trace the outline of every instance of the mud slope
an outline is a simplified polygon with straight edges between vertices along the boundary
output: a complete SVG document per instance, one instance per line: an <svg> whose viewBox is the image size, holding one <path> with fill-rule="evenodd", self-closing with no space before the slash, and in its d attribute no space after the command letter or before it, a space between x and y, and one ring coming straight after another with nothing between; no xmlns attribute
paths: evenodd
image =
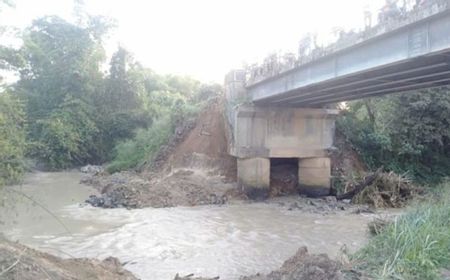
<svg viewBox="0 0 450 280"><path fill-rule="evenodd" d="M82 182L95 187L102 193L101 197L92 196L86 201L94 206L109 208L124 207L129 208L190 206L210 204L224 204L231 198L242 196L234 184L236 176L236 160L228 155L225 125L219 98L210 102L207 107L202 111L194 124L185 124L176 129L175 133L167 145L162 147L154 162L144 167L140 173L122 172L110 175L106 174L84 178Z"/></svg>
<svg viewBox="0 0 450 280"><path fill-rule="evenodd" d="M156 172L167 171L179 168L192 168L206 170L214 172L219 175L224 175L229 179L234 180L236 175L236 161L229 155L227 150L228 146L226 136L225 125L223 113L223 106L220 97L210 101L207 106L199 115L194 123L186 123L177 128L174 135L166 145L162 147L154 162L144 169L144 173L150 171Z"/></svg>
<svg viewBox="0 0 450 280"><path fill-rule="evenodd" d="M0 279L11 280L25 280L48 279L61 279L76 280L74 279L92 280L96 279L101 280L133 280L138 279L129 272L125 270L117 259L111 257L102 261L82 258L78 259L63 259L46 253L40 252L22 245L8 241L0 236Z"/></svg>

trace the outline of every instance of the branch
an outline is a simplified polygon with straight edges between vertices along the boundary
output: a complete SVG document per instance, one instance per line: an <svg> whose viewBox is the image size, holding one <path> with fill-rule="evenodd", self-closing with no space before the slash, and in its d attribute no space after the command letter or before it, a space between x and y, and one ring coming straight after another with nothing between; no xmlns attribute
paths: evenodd
<svg viewBox="0 0 450 280"><path fill-rule="evenodd" d="M368 186L372 184L382 171L383 170L383 166L376 170L376 172L368 176L366 176L362 182L356 185L354 189L346 193L339 195L336 196L337 200L350 199L351 199L356 195L366 188Z"/></svg>

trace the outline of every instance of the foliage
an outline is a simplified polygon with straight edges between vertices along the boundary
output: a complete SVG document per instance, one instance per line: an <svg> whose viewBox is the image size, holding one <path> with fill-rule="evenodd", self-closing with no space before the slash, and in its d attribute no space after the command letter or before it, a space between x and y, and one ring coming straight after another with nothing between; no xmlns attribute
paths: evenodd
<svg viewBox="0 0 450 280"><path fill-rule="evenodd" d="M199 82L187 77L171 75L159 75L141 66L126 49L120 46L111 58L107 74L100 69L105 60L105 54L102 41L114 24L111 20L99 16L93 17L86 13L82 1L75 1L74 12L76 23L72 23L56 16L49 16L37 19L22 34L23 45L18 50L0 45L0 70L16 70L20 75L20 80L11 87L13 95L18 96L25 107L25 114L18 112L27 122L27 155L37 159L39 164L52 169L61 169L88 163L101 163L114 159L109 170L120 170L134 167L143 161L151 159L158 150L169 138L176 128L195 115L199 107L220 90L219 85L203 85ZM11 4L10 0L0 0L0 4ZM0 156L9 156L9 152L2 150ZM18 146L22 157L24 152L23 146Z"/></svg>
<svg viewBox="0 0 450 280"><path fill-rule="evenodd" d="M132 169L142 164L147 160L152 160L155 156L163 144L167 143L172 131L169 118L161 118L153 124L150 128L138 130L134 138L120 143L115 147L115 151L116 155L112 163L107 166L107 171L111 173L123 170Z"/></svg>
<svg viewBox="0 0 450 280"><path fill-rule="evenodd" d="M343 133L349 141L362 156L366 163L373 169L383 165L389 170L399 173L409 172L420 183L437 181L441 178L450 175L450 96L448 88L442 88L425 91L380 97L376 99L351 102L348 109L337 121L337 129Z"/></svg>
<svg viewBox="0 0 450 280"><path fill-rule="evenodd" d="M376 279L439 279L439 268L450 267L450 205L448 201L450 198L450 182L441 186L442 191L438 196L430 201L419 206L405 215L399 217L392 223L388 225L363 248L353 256L353 262L357 264L355 268Z"/></svg>
<svg viewBox="0 0 450 280"><path fill-rule="evenodd" d="M79 99L75 99L69 96L67 96L64 102L46 118L37 121L32 134L36 136L36 144L31 154L40 159L44 159L51 169L65 168L70 167L72 163L83 164L87 163L91 158L91 151L95 149L93 139L98 130L90 115L92 110L86 103Z"/></svg>
<svg viewBox="0 0 450 280"><path fill-rule="evenodd" d="M98 139L96 139L99 149L99 153L98 157L102 160L110 160L112 151L115 145L120 141L134 136L134 130L138 128L146 128L152 121L153 117L151 113L144 108L142 100L145 92L143 71L139 64L135 63L131 54L123 48L120 47L111 58L109 75L104 82L104 89L97 92L93 99L96 107L97 114L96 119L100 132Z"/></svg>
<svg viewBox="0 0 450 280"><path fill-rule="evenodd" d="M158 76L151 72L146 73L145 83L147 91L143 97L145 101L144 107L153 114L155 121L151 126L146 129L139 130L134 138L119 143L115 148L115 157L107 169L110 173L138 167L145 163L148 163L152 161L162 146L167 143L177 128L184 125L191 120L196 117L200 109L208 102L209 98L215 97L220 91L220 86L216 85L201 85L197 82L188 78L183 77L165 76Z"/></svg>
<svg viewBox="0 0 450 280"><path fill-rule="evenodd" d="M25 134L25 117L21 102L9 93L4 92L0 94L0 185L11 183L17 181L24 172L24 155L26 147Z"/></svg>
<svg viewBox="0 0 450 280"><path fill-rule="evenodd" d="M92 159L96 153L92 145L92 140L97 132L94 116L94 108L88 105L97 91L102 85L102 75L99 68L104 57L101 40L93 30L91 26L76 26L57 17L44 17L33 22L32 26L28 28L23 36L24 43L20 51L25 64L20 71L20 80L15 87L18 94L26 103L26 110L29 127L29 140L33 143L30 155L35 156L51 168L65 168L75 164L80 164Z"/></svg>

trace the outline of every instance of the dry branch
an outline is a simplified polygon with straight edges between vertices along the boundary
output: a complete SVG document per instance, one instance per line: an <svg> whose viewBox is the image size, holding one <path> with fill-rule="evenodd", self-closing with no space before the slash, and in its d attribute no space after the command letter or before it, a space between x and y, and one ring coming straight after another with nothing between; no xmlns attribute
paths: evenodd
<svg viewBox="0 0 450 280"><path fill-rule="evenodd" d="M376 170L376 172L370 175L365 177L363 181L357 185L356 185L354 189L346 193L339 195L336 196L337 200L350 199L351 199L356 195L362 191L368 186L372 184L382 171L384 167L380 167L380 168Z"/></svg>

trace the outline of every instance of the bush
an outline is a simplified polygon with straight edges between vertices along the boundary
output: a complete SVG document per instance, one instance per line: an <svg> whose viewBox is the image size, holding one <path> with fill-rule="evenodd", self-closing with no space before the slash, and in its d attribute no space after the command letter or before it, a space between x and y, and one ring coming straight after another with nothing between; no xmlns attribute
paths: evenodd
<svg viewBox="0 0 450 280"><path fill-rule="evenodd" d="M81 100L67 97L63 104L46 118L37 121L35 126L31 133L33 144L31 155L37 158L49 168L52 169L67 168L76 165L84 164L90 161L94 148L93 140L98 130L95 124L90 117L90 109L88 105Z"/></svg>
<svg viewBox="0 0 450 280"><path fill-rule="evenodd" d="M143 164L147 160L152 160L160 149L160 147L168 141L172 131L172 127L169 118L163 118L156 121L150 128L138 130L134 138L125 141L118 144L115 148L115 153L116 155L114 159L107 167L107 171L111 173L134 168L139 165Z"/></svg>
<svg viewBox="0 0 450 280"><path fill-rule="evenodd" d="M13 183L20 179L24 172L24 156L26 147L25 134L25 118L22 104L13 96L7 93L0 93L0 185Z"/></svg>
<svg viewBox="0 0 450 280"><path fill-rule="evenodd" d="M196 118L201 109L212 99L217 97L217 95L220 91L220 86L203 86L197 89L184 90L183 92L173 91L168 91L164 92L156 90L149 93L145 100L146 104L147 110L153 112L155 116L159 116L149 128L145 129L138 129L133 138L122 142L115 146L114 153L115 155L111 163L107 166L107 171L111 173L138 167L146 163L151 163L163 145L167 144L177 127L183 126ZM177 82L177 86L182 86L181 82Z"/></svg>
<svg viewBox="0 0 450 280"><path fill-rule="evenodd" d="M388 170L401 174L408 172L418 183L436 183L443 178L450 175L450 96L448 87L419 92L386 96L374 99L353 102L349 104L349 108L337 120L337 128L355 148L369 167L374 170L382 165Z"/></svg>
<svg viewBox="0 0 450 280"><path fill-rule="evenodd" d="M385 227L379 234L370 240L369 244L362 249L353 256L353 262L357 264L356 269L361 271L371 277L378 279L439 279L439 268L448 268L450 265L450 205L448 202L450 198L450 183L441 184L442 191L434 198L430 201L420 205L406 214L397 218L394 222Z"/></svg>

